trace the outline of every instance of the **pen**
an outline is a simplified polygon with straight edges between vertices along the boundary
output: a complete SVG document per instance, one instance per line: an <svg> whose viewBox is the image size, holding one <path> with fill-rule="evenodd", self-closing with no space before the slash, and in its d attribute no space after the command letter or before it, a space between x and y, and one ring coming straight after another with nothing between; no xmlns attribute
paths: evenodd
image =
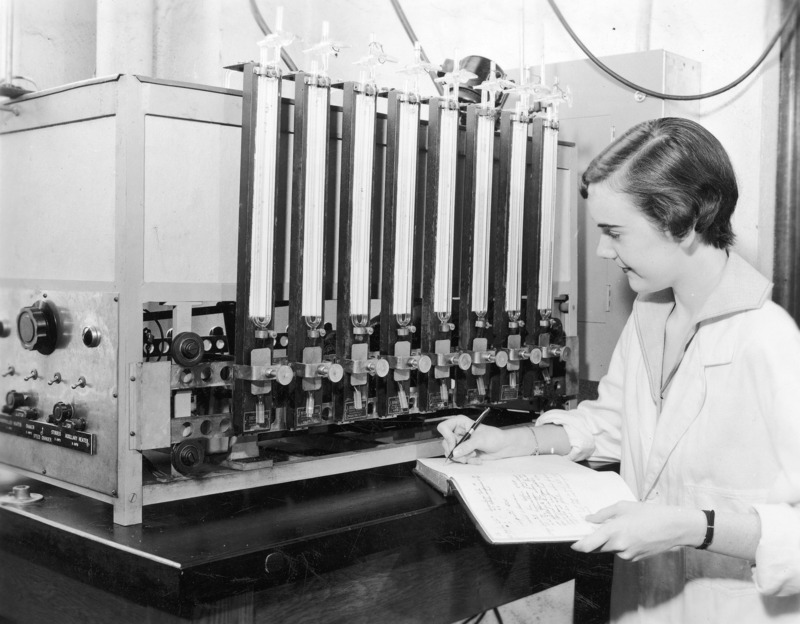
<svg viewBox="0 0 800 624"><path fill-rule="evenodd" d="M453 453L458 446L462 443L470 438L473 433L481 423L491 410L491 407L487 407L478 417L462 438L455 445L446 458L446 462L452 459Z"/></svg>

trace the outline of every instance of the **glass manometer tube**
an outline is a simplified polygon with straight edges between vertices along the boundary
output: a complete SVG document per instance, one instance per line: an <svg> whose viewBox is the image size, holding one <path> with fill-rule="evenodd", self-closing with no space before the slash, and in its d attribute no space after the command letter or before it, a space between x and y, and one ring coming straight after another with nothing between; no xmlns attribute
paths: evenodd
<svg viewBox="0 0 800 624"><path fill-rule="evenodd" d="M274 75L258 75L257 80L257 91L254 164L250 272L249 317L257 330L266 330L271 322L273 303L273 272L276 170L278 146L278 119L280 108L280 79L278 73ZM262 58L265 52L262 48Z"/></svg>
<svg viewBox="0 0 800 624"><path fill-rule="evenodd" d="M437 229L437 240L434 274L434 311L442 324L450 320L452 312L452 274L454 226L455 187L456 177L458 118L458 110L447 108L441 110L439 153L439 167L437 213L436 225Z"/></svg>
<svg viewBox="0 0 800 624"><path fill-rule="evenodd" d="M306 94L307 102L305 194L303 246L303 275L301 313L312 330L320 323L323 315L323 265L325 181L328 113L327 88L308 84Z"/></svg>
<svg viewBox="0 0 800 624"><path fill-rule="evenodd" d="M396 191L396 225L395 229L393 310L399 325L403 327L409 324L412 311L413 255L414 249L413 233L415 213L417 161L417 137L420 107L418 103L400 102L399 116L398 157Z"/></svg>
<svg viewBox="0 0 800 624"><path fill-rule="evenodd" d="M525 180L526 154L527 138L529 123L519 120L512 120L512 140L510 170L509 209L508 226L506 280L506 295L505 308L511 318L512 313L516 313L518 319L521 308L521 282Z"/></svg>
<svg viewBox="0 0 800 624"><path fill-rule="evenodd" d="M494 134L494 118L488 115L479 115L477 121L475 198L473 236L473 270L471 300L473 311L483 316L488 312L488 297L491 199Z"/></svg>
<svg viewBox="0 0 800 624"><path fill-rule="evenodd" d="M353 179L352 213L350 239L350 312L353 325L357 327L365 327L369 320L369 267L372 189L373 187L372 170L375 136L376 97L359 92L356 98Z"/></svg>
<svg viewBox="0 0 800 624"><path fill-rule="evenodd" d="M553 303L553 254L555 230L555 198L557 151L557 130L551 127L551 115L549 111L544 132L541 210L540 259L538 310L551 310Z"/></svg>

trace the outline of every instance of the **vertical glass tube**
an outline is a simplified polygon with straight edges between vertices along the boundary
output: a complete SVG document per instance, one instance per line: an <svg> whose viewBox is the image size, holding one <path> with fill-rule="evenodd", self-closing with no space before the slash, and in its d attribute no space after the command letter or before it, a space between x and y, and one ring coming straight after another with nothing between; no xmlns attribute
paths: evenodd
<svg viewBox="0 0 800 624"><path fill-rule="evenodd" d="M278 148L278 119L280 107L280 77L258 75L257 80L257 90L254 161L250 272L249 317L258 330L267 329L271 321L273 306L273 279L276 167Z"/></svg>
<svg viewBox="0 0 800 624"><path fill-rule="evenodd" d="M557 130L552 127L550 108L544 131L541 213L539 288L538 310L551 310L553 299L553 259L554 245L556 172L557 164Z"/></svg>
<svg viewBox="0 0 800 624"><path fill-rule="evenodd" d="M362 326L369 320L369 278L370 240L373 178L372 171L375 135L376 96L359 93L356 97L353 181L350 260L349 264L350 276L350 311L355 325ZM360 317L357 324L356 317Z"/></svg>
<svg viewBox="0 0 800 624"><path fill-rule="evenodd" d="M394 314L410 319L412 311L413 257L414 248L413 233L415 216L416 183L418 150L417 141L420 107L418 103L400 102L396 194L396 217L394 259Z"/></svg>
<svg viewBox="0 0 800 624"><path fill-rule="evenodd" d="M473 268L471 297L472 301L472 311L482 315L488 311L490 232L491 200L494 137L494 118L488 115L479 115L477 121L475 192L473 235Z"/></svg>
<svg viewBox="0 0 800 624"><path fill-rule="evenodd" d="M313 322L320 323L323 313L323 263L325 187L328 109L327 88L311 84L307 86L306 146L303 254L303 276L301 313L311 328Z"/></svg>
<svg viewBox="0 0 800 624"><path fill-rule="evenodd" d="M5 0L5 27L6 31L5 44L5 61L4 74L2 77L7 84L11 85L13 81L13 61L14 43L13 39L14 31L14 0Z"/></svg>
<svg viewBox="0 0 800 624"><path fill-rule="evenodd" d="M529 123L516 119L512 122L512 140L510 170L509 211L506 269L506 296L505 307L510 316L514 312L518 316L521 309L521 280L524 206L526 155L527 138Z"/></svg>
<svg viewBox="0 0 800 624"><path fill-rule="evenodd" d="M456 173L458 121L458 110L447 107L440 111L441 116L439 146L438 194L437 202L436 237L437 244L434 271L434 311L442 323L448 321L452 313L452 278Z"/></svg>

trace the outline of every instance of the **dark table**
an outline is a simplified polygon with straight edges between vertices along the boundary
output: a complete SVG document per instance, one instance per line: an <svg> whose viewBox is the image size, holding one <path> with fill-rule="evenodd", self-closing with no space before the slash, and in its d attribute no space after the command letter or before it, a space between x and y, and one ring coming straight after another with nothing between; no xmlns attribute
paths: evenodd
<svg viewBox="0 0 800 624"><path fill-rule="evenodd" d="M0 505L0 620L23 623L52 622L243 622L450 623L576 578L575 622L603 622L607 620L611 557L573 553L568 544L487 545L455 499L446 499L412 474L413 463L146 507L142 525L124 527L113 524L111 506L70 492L27 479L0 480L1 492L23 483L45 499L28 506Z"/></svg>

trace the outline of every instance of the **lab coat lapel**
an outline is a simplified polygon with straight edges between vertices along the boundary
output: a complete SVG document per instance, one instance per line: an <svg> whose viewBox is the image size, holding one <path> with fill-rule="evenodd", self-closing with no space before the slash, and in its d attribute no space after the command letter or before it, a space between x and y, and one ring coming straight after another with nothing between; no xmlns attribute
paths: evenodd
<svg viewBox="0 0 800 624"><path fill-rule="evenodd" d="M734 345L714 331L714 320L723 316L760 307L769 296L771 289L770 282L734 253L730 253L728 261L720 282L705 304L697 318L697 330L672 381L666 400L661 400L660 389L664 326L673 301L671 291L639 296L635 306L637 329L650 384L651 396L659 413L640 493L642 501L650 495L675 448L702 410L706 397L706 369L711 366L726 365L732 361Z"/></svg>
<svg viewBox="0 0 800 624"><path fill-rule="evenodd" d="M704 404L706 396L706 379L705 370L707 363L700 361L700 354L695 341L688 350L672 384L672 388L663 403L656 427L653 444L648 458L641 492L639 492L641 500L646 500L655 486L671 455L681 439L698 417Z"/></svg>

